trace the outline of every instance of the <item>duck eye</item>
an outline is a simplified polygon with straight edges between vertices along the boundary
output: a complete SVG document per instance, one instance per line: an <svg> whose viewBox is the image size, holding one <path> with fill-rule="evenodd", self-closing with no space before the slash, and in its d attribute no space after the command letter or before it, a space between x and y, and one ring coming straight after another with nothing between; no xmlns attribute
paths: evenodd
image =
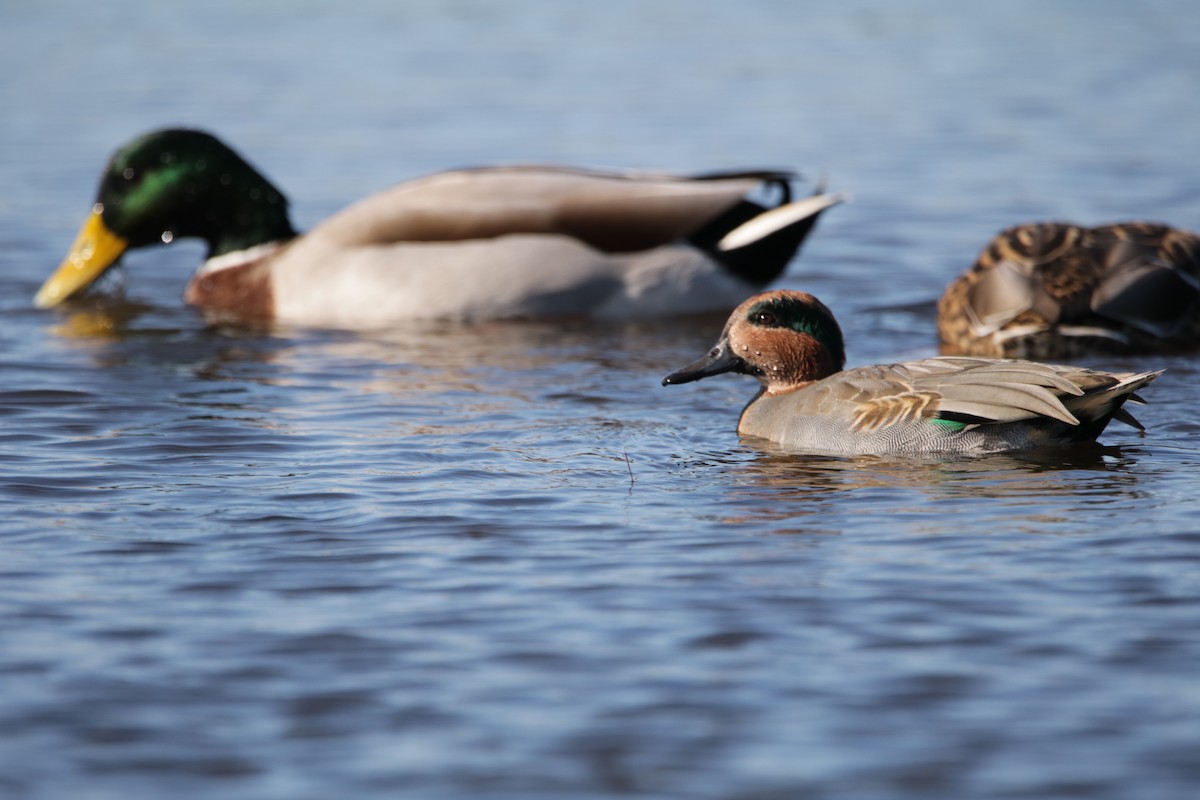
<svg viewBox="0 0 1200 800"><path fill-rule="evenodd" d="M761 311L756 313L751 317L751 321L757 324L767 326L775 324L776 318L774 314L768 311Z"/></svg>

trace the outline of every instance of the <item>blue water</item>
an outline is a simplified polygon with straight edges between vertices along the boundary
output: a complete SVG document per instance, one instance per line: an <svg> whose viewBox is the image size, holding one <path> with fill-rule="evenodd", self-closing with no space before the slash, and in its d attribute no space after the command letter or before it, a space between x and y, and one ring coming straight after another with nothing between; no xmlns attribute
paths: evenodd
<svg viewBox="0 0 1200 800"><path fill-rule="evenodd" d="M448 167L513 160L698 170L740 166L793 166L856 199L826 216L782 284L816 292L842 319L852 364L934 354L933 299L999 227L1028 219L1200 221L1196 134L1200 124L1200 13L1191 2L707 2L182 2L114 2L7 2L0 17L0 798L708 798L767 799L1192 798L1200 781L1200 432L1195 355L1097 362L1112 369L1167 368L1137 412L1147 434L1114 424L1099 448L961 460L892 461L797 457L738 440L733 426L754 382L733 377L662 389L661 376L701 355L723 320L665 320L636 325L424 325L367 335L289 329L258 333L208 327L179 297L202 248L189 242L127 258L123 300L35 312L29 299L62 256L89 206L104 158L131 135L170 123L214 129L286 190L301 228L393 181Z"/></svg>

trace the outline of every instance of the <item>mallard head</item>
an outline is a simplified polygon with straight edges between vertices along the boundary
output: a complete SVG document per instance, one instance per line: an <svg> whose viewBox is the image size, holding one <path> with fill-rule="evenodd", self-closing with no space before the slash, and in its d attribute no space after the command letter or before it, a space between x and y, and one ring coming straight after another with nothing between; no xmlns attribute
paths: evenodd
<svg viewBox="0 0 1200 800"><path fill-rule="evenodd" d="M207 241L210 257L269 242L286 240L296 236L288 217L286 198L262 175L219 139L200 130L168 129L147 134L125 145L111 158L103 174L93 208L63 263L39 290L34 303L39 307L51 307L87 289L128 250L171 241L177 238L194 237Z"/></svg>

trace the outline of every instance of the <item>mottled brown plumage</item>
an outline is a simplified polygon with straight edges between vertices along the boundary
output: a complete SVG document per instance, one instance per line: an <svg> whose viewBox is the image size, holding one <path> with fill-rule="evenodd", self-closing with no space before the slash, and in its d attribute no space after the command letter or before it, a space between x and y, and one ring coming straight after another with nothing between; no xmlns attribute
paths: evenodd
<svg viewBox="0 0 1200 800"><path fill-rule="evenodd" d="M938 329L943 354L1022 358L1069 358L1091 353L1144 353L1177 351L1200 345L1200 236L1162 224L1143 222L1126 222L1090 228L1064 223L1050 222L1018 225L1001 232L984 248L973 266L949 285L938 304Z"/></svg>

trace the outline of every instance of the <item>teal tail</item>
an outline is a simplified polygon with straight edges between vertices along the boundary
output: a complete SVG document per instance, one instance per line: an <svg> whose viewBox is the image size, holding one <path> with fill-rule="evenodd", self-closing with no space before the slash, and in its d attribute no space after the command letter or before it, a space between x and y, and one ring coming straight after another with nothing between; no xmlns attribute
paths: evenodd
<svg viewBox="0 0 1200 800"><path fill-rule="evenodd" d="M1145 401L1135 393L1163 374L1164 370L1143 373L1115 375L1117 382L1108 386L1099 388L1076 398L1066 399L1065 406L1081 421L1073 437L1078 441L1095 440L1111 420L1115 419L1141 431L1146 429L1124 406L1127 401L1144 405Z"/></svg>

